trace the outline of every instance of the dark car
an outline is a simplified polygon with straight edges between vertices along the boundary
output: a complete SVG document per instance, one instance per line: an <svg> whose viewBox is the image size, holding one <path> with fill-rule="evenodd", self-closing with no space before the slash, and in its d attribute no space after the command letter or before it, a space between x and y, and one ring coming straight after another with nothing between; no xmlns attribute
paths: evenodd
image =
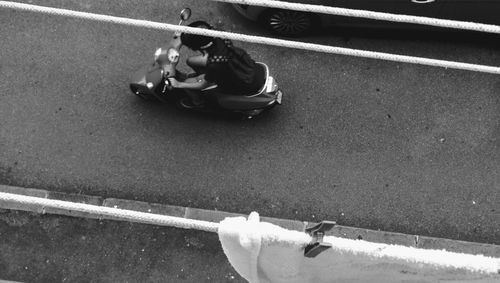
<svg viewBox="0 0 500 283"><path fill-rule="evenodd" d="M421 16L454 20L500 25L500 0L287 0L291 2L346 8L407 15ZM324 26L375 27L404 27L417 27L417 25L359 18L320 14L308 13L297 11L285 10L256 6L233 4L236 9L247 18L260 23L276 34L287 36L294 36L303 35L318 27Z"/></svg>

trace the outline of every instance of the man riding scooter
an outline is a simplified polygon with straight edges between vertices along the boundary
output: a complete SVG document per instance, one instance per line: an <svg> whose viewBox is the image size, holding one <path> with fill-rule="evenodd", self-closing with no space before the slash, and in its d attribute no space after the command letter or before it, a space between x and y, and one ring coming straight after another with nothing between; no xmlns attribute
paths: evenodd
<svg viewBox="0 0 500 283"><path fill-rule="evenodd" d="M180 104L186 108L194 108L203 107L205 101L203 98L204 89L216 87L220 91L229 94L235 94L244 95L256 93L262 86L256 71L256 62L242 49L234 46L230 40L199 35L182 33L180 37L180 43L195 51L201 51L201 55L194 56L187 58L187 64L198 74L181 82L173 78L170 80L172 88L181 88L185 90L190 99L183 99ZM211 25L203 21L195 21L188 26L192 27L212 29Z"/></svg>
<svg viewBox="0 0 500 283"><path fill-rule="evenodd" d="M148 63L134 73L129 84L130 89L134 95L145 100L157 100L167 103L171 103L184 110L194 110L194 112L232 114L249 119L263 112L281 104L283 93L272 75L268 66L262 62L255 62L243 49L232 46L231 41L218 38L175 32L171 40L167 44L155 50L153 63ZM183 44L196 51L200 51L201 55L188 58L187 63L195 72L188 74L182 72L177 69L180 56L180 50ZM189 19L191 14L191 9L185 7L180 14L180 25ZM201 21L196 21L189 26L208 29L212 28L208 23Z"/></svg>

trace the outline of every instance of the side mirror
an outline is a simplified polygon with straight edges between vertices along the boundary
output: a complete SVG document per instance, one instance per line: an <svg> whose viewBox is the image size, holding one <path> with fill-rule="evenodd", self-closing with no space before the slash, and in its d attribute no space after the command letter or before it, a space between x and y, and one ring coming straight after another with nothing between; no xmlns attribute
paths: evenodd
<svg viewBox="0 0 500 283"><path fill-rule="evenodd" d="M191 9L189 8L185 8L181 11L180 16L181 20L181 24L183 21L187 21L191 16Z"/></svg>

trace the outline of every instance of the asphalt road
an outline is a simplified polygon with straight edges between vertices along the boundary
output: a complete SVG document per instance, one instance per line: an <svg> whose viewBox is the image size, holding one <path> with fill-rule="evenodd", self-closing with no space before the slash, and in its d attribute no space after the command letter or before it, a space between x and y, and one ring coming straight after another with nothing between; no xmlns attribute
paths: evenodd
<svg viewBox="0 0 500 283"><path fill-rule="evenodd" d="M344 225L473 241L500 244L500 158L499 136L500 78L494 75L324 54L244 43L253 57L268 64L285 93L283 105L251 121L237 121L218 117L181 112L172 107L138 100L128 91L128 78L137 69L151 60L154 50L170 37L164 32L0 9L0 182L6 184L139 200L243 213L258 211L261 215L314 221L329 219ZM427 38L427 34L402 33L392 38L372 32L361 34L337 31L311 37L309 41L340 46L500 66L498 46L486 40L463 41L445 37ZM193 7L193 18L205 18L227 30L248 33L262 32L239 17L228 5L206 1L152 1L40 0L35 4L173 23L177 23L177 13L185 6Z"/></svg>

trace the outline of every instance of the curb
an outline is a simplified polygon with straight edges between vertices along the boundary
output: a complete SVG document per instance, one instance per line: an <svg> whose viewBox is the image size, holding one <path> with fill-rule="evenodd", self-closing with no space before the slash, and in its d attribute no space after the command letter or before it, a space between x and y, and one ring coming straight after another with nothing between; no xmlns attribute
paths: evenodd
<svg viewBox="0 0 500 283"><path fill-rule="evenodd" d="M138 201L77 194L73 194L29 188L0 185L0 192L16 194L71 202L88 204L98 206L111 207L170 216L218 223L227 217L246 216L248 215L214 210L209 210ZM381 231L337 225L326 235L343 238L354 239L362 239L366 241L379 243L399 245L416 248L445 250L453 252L473 254L494 257L500 257L500 245L496 245L455 240L398 233ZM43 214L52 214L94 219L103 219L101 215L98 215L76 211L16 204L0 201L0 208L11 210L20 210ZM307 228L313 226L317 223L260 216L262 221L271 223L290 230L303 231ZM110 217L106 220L117 220Z"/></svg>

